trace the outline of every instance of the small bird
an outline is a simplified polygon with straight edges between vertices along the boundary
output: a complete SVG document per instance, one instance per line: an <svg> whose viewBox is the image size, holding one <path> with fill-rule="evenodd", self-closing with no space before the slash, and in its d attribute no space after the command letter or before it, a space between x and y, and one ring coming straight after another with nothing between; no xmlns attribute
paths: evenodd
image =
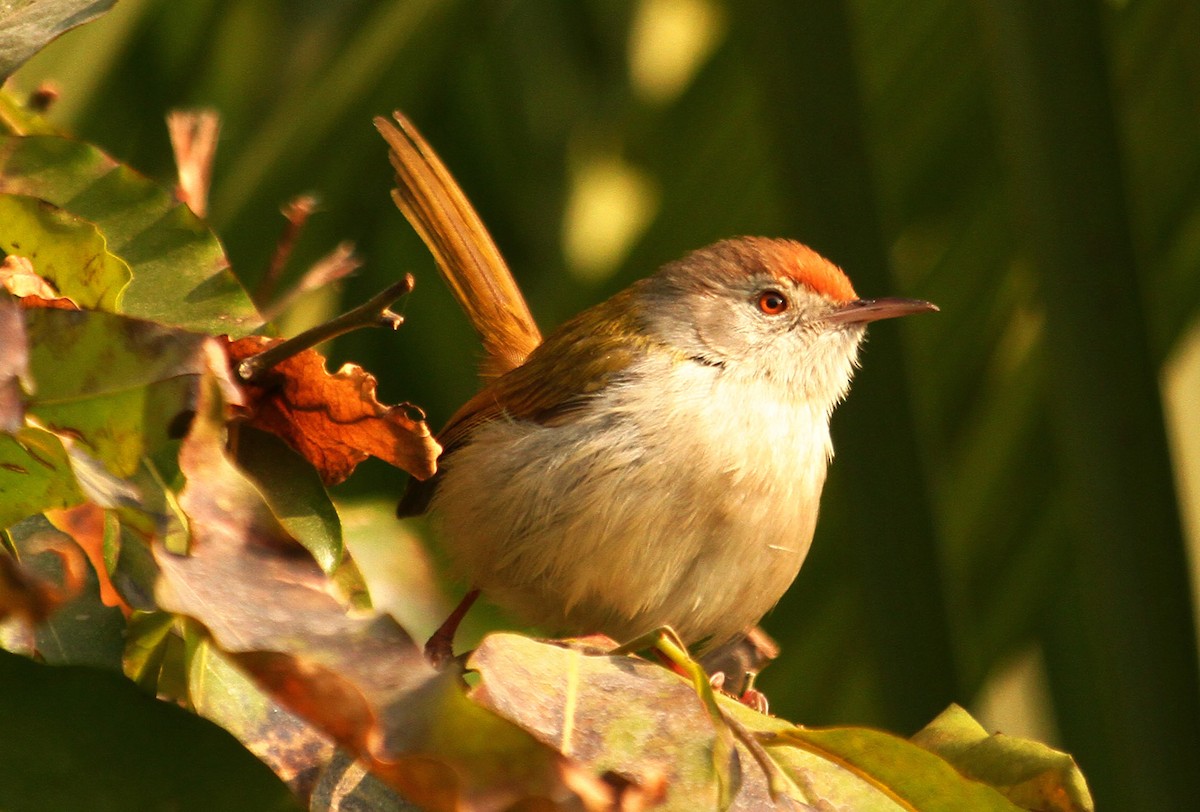
<svg viewBox="0 0 1200 812"><path fill-rule="evenodd" d="M927 301L894 298L861 299L841 269L798 241L753 237L724 240L689 254L564 323L514 368L493 379L454 415L438 437L445 448L435 478L411 484L401 505L401 516L431 510L458 571L499 605L543 629L575 634L601 633L623 642L668 625L691 647L707 651L744 633L775 605L793 581L811 545L831 450L830 413L847 393L868 322L938 309Z"/></svg>

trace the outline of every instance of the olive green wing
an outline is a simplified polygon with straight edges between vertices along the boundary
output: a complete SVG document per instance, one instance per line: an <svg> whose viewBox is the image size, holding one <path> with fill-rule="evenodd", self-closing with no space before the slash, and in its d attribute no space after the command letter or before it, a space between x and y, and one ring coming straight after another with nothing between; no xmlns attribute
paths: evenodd
<svg viewBox="0 0 1200 812"><path fill-rule="evenodd" d="M443 461L458 448L482 425L500 418L531 421L543 425L556 425L571 421L572 415L592 397L623 377L644 341L632 321L637 315L626 299L631 293L627 290L564 324L533 351L525 363L491 382L455 413L438 435ZM411 480L397 512L401 517L418 515L426 510L438 481L436 475L424 481Z"/></svg>

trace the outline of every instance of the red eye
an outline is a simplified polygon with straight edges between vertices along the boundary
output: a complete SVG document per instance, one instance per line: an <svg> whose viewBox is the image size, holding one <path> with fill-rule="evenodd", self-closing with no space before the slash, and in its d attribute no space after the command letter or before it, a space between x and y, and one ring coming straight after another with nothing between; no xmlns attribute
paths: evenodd
<svg viewBox="0 0 1200 812"><path fill-rule="evenodd" d="M781 314L787 309L789 304L788 300L784 294L776 290L771 289L762 292L758 295L756 304L759 310L764 314L773 316Z"/></svg>

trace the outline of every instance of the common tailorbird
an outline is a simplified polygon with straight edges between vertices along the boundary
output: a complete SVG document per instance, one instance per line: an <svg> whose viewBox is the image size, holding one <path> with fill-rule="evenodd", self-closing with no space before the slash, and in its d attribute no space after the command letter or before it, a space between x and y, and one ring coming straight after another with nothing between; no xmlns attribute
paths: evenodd
<svg viewBox="0 0 1200 812"><path fill-rule="evenodd" d="M668 625L687 643L712 648L751 628L787 591L809 550L831 453L830 414L848 390L867 322L937 309L920 299L860 299L842 270L803 244L785 239L741 238L718 242L671 263L562 325L515 368L494 379L453 416L438 438L445 448L436 477L410 485L401 514L431 509L458 571L495 602L541 628L577 634L603 633L621 642Z"/></svg>

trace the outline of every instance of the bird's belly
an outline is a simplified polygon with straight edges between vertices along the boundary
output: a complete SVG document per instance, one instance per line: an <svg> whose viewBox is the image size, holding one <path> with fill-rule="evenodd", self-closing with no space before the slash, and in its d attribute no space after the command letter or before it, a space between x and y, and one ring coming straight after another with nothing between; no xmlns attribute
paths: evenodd
<svg viewBox="0 0 1200 812"><path fill-rule="evenodd" d="M434 498L444 541L463 574L501 605L547 630L581 634L601 632L622 641L663 625L671 626L689 643L707 640L715 646L754 624L773 606L795 577L811 542L827 455L827 433L813 436L808 421L798 428L790 418L763 430L750 429L733 409L728 415L702 410L671 436L645 427L665 425L645 405L621 418L582 419L570 425L544 426L522 421L496 421L480 429L448 462Z"/></svg>

